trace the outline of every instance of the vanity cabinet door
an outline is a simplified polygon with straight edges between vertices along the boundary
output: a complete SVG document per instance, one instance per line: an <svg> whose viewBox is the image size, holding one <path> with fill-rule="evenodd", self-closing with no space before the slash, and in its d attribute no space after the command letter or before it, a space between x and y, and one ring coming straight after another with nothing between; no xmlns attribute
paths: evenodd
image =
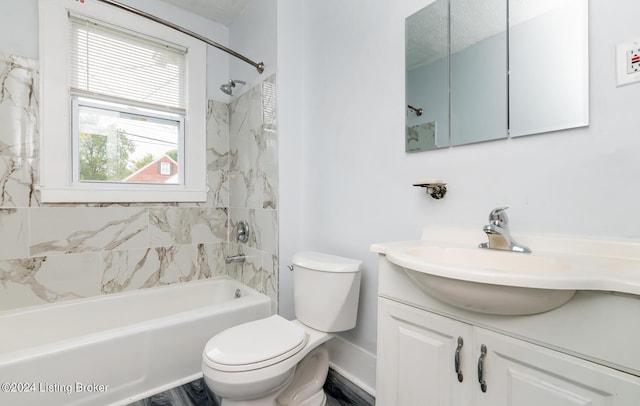
<svg viewBox="0 0 640 406"><path fill-rule="evenodd" d="M475 406L576 406L580 405L601 406L631 406L640 405L640 378L565 354L478 328L474 328L474 339L476 347L476 362L481 355L479 348L483 343L486 347L483 369L483 377L487 385L486 392L482 392L477 378L474 386Z"/></svg>
<svg viewBox="0 0 640 406"><path fill-rule="evenodd" d="M473 386L475 364L472 355L473 345L464 341L472 337L472 326L409 306L385 299L380 297L378 312L377 391L377 406L435 406L470 405ZM455 370L455 358L458 348L459 336L463 338L458 357L462 381L461 383Z"/></svg>

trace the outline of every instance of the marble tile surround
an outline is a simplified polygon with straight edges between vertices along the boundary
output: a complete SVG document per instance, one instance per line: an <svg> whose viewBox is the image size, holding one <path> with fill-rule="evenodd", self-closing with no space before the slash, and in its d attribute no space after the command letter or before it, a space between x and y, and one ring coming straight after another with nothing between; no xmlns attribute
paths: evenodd
<svg viewBox="0 0 640 406"><path fill-rule="evenodd" d="M205 203L41 204L37 187L39 181L38 166L39 146L38 61L0 53L0 311L20 307L226 275L230 275L270 296L276 309L277 303L278 238L277 215L277 135L274 98L275 74L227 105L213 100L208 103L207 126L207 163L208 197ZM252 231L250 241L244 245L235 244L235 225L241 220L248 221ZM225 264L224 257L241 252L248 256L246 263Z"/></svg>

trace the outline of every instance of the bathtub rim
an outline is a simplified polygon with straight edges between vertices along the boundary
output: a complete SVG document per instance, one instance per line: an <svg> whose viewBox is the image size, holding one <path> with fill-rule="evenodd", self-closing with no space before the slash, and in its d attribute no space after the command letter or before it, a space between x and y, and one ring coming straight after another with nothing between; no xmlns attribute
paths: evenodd
<svg viewBox="0 0 640 406"><path fill-rule="evenodd" d="M248 286L228 276L218 277L153 287L84 298L73 299L47 304L43 304L7 310L0 313L0 318L9 316L14 317L24 314L37 312L45 308L50 309L63 308L89 302L98 302L116 299L120 297L126 297L178 287L184 287L195 284L211 284L222 281L231 282L232 288L240 289L242 294L240 298L229 300L161 316L133 323L94 332L81 334L23 348L0 352L0 367L13 364L35 356L45 355L53 351L63 351L71 349L80 341L85 342L94 342L121 336L125 334L141 333L149 330L153 327L165 327L173 324L171 319L179 316L181 320L192 321L212 314L221 313L229 308L248 307L263 302L271 307L271 299L267 296Z"/></svg>
<svg viewBox="0 0 640 406"><path fill-rule="evenodd" d="M43 308L52 308L65 307L81 301L86 302L100 301L115 297L126 297L136 295L141 293L154 292L162 290L199 284L207 284L216 281L228 281L240 288L242 293L245 289L266 296L262 293L254 289L227 275L222 275L214 277L189 281L179 282L145 288L134 289L113 293L104 293L97 295L69 299L65 299L60 301L35 304L8 309L0 310L0 318L14 314L21 313L28 313L37 311Z"/></svg>

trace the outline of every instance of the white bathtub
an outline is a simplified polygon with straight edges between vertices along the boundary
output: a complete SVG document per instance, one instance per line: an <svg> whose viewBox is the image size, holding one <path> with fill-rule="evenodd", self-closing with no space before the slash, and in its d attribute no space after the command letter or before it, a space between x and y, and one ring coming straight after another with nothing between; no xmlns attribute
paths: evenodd
<svg viewBox="0 0 640 406"><path fill-rule="evenodd" d="M56 303L4 312L0 314L0 405L91 405L126 404L201 377L201 354L208 339L222 330L241 323L269 316L271 312L271 303L269 298L231 279L221 278ZM235 298L235 289L240 289L241 297Z"/></svg>

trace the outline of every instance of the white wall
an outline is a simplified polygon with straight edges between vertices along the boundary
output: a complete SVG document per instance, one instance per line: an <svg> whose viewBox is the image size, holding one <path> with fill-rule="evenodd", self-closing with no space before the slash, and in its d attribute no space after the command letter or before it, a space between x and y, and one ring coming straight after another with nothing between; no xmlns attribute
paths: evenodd
<svg viewBox="0 0 640 406"><path fill-rule="evenodd" d="M257 63L263 62L265 66L263 74L259 74L256 68L239 59L232 56L229 60L229 79L237 79L247 81L246 86L238 87L233 96L234 98L276 72L277 64L277 19L276 15L277 11L276 0L261 0L250 2L242 13L229 27L229 47Z"/></svg>
<svg viewBox="0 0 640 406"><path fill-rule="evenodd" d="M304 135L306 105L302 102L305 94L305 82L307 54L306 49L306 34L304 30L304 2L297 0L278 0L277 15L277 27L278 101L278 125L279 173L280 190L279 201L279 314L289 319L294 319L292 278L287 266L295 252L311 248L307 242L308 234L304 232L307 222L304 213L306 174L307 149Z"/></svg>
<svg viewBox="0 0 640 406"><path fill-rule="evenodd" d="M38 0L9 2L5 1L0 7L0 46L0 50L6 55L15 55L34 59L38 58Z"/></svg>
<svg viewBox="0 0 640 406"><path fill-rule="evenodd" d="M404 18L430 1L393 2L378 0L344 2L339 0L305 1L301 7L290 0L279 0L279 16L299 12L299 21L279 22L278 44L282 62L293 56L304 59L295 72L291 65L281 64L280 111L280 161L284 167L291 158L298 173L280 172L282 215L299 216L295 226L291 217L280 231L282 261L296 247L312 248L364 260L359 326L342 337L372 353L376 350L376 303L377 275L376 256L369 252L370 243L417 238L423 225L454 226L481 229L491 208L508 204L513 231L550 233L619 238L640 238L640 159L640 137L635 123L640 107L640 84L615 88L615 44L640 37L634 17L640 12L640 1L619 0L614 8L601 0L590 1L590 49L591 125L587 128L410 154L404 153ZM435 201L411 183L430 176L446 180L449 192L443 200ZM281 270L281 313L290 315L290 300L283 298L291 274ZM291 82L284 86L290 74L303 81L297 88ZM304 37L303 44L289 36Z"/></svg>
<svg viewBox="0 0 640 406"><path fill-rule="evenodd" d="M38 0L20 0L22 1L3 2L0 6L0 50L7 55L14 55L36 59L38 58ZM229 29L221 24L183 10L170 4L155 0L119 0L123 3L139 9L179 25L211 39L225 46L229 46ZM208 97L219 101L228 102L227 98L218 89L221 83L229 79L229 58L227 54L209 46L207 55L208 83L203 85L207 86Z"/></svg>

